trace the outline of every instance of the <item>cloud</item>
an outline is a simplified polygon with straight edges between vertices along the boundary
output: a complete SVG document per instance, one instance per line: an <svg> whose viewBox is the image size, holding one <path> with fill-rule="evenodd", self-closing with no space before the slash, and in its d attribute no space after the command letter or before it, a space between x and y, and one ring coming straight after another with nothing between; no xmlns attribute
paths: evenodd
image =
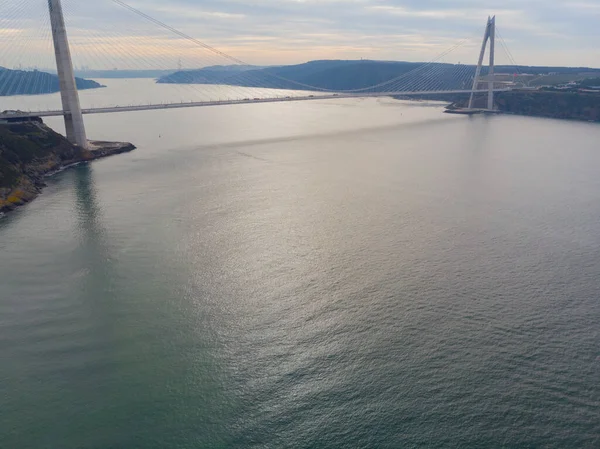
<svg viewBox="0 0 600 449"><path fill-rule="evenodd" d="M519 64L600 66L600 52L594 44L600 36L600 29L597 25L600 13L600 2L589 0L491 0L484 2L475 0L227 0L124 0L129 4L210 45L230 53L237 58L256 64L275 64L303 62L310 59L361 58L396 60L427 61L466 38L471 39L448 57L449 61L474 62L487 15L497 14L499 33ZM175 66L179 58L189 67L212 63L227 63L224 59L126 11L110 0L81 1L77 0L63 0L76 59L82 64L93 66L127 66L129 55L133 55L129 66ZM30 35L41 34L39 40L48 38L48 33L41 33L48 26L44 18L45 0L29 0L40 3L26 20L17 21L13 11L0 11L0 27L10 30L27 30ZM27 59L25 55L15 51L12 59ZM0 39L11 39L5 32ZM498 58L503 58L501 45Z"/></svg>

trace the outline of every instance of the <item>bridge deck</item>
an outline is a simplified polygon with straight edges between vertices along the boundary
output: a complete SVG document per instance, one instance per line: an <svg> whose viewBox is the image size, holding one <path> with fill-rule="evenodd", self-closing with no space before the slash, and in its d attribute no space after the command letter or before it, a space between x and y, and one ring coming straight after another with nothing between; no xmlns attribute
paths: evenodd
<svg viewBox="0 0 600 449"><path fill-rule="evenodd" d="M82 114L95 114L142 111L166 109L173 109L214 106L281 102L337 99L344 98L363 98L378 97L401 96L419 96L449 94L469 94L473 91L469 90L452 90L449 91L391 92L365 93L337 93L320 94L300 96L292 96L268 98L256 98L250 99L195 102L164 104L154 104L131 106L119 106L99 108L92 108L82 109ZM8 114L0 114L0 120L39 117L64 116L63 110L48 110L46 111L18 111ZM494 92L503 92L508 91L511 89L495 89ZM476 93L488 93L488 89L474 91Z"/></svg>

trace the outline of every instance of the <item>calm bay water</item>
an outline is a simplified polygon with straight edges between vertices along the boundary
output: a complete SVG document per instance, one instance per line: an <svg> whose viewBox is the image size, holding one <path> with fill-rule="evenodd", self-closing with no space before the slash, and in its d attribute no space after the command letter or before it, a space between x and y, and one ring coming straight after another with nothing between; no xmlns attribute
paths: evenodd
<svg viewBox="0 0 600 449"><path fill-rule="evenodd" d="M37 201L0 220L0 448L452 448L595 448L600 447L600 133L599 125L517 117L459 117L444 115L435 103L340 99L305 103L267 104L86 117L90 138L133 141L138 151L69 170L51 178ZM132 81L106 81L105 103L130 95ZM153 89L151 83L139 80L138 89ZM57 97L43 97L50 108ZM61 131L60 120L47 120ZM85 103L97 93L85 92Z"/></svg>

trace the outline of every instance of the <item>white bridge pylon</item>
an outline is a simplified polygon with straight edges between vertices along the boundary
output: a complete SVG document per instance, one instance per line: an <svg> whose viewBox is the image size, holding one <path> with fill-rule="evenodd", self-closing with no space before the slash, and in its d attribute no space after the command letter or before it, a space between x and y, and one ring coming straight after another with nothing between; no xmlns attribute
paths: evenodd
<svg viewBox="0 0 600 449"><path fill-rule="evenodd" d="M48 0L49 13L56 59L57 70L67 137L70 142L83 148L87 148L88 144L78 92L75 79L73 66L61 2L61 0Z"/></svg>
<svg viewBox="0 0 600 449"><path fill-rule="evenodd" d="M478 91L481 78L481 72L488 42L490 43L489 60L488 83L488 89L487 110L493 111L494 107L494 76L495 54L496 16L488 17L488 18L480 54L468 106L468 109L473 109L475 97L475 93Z"/></svg>

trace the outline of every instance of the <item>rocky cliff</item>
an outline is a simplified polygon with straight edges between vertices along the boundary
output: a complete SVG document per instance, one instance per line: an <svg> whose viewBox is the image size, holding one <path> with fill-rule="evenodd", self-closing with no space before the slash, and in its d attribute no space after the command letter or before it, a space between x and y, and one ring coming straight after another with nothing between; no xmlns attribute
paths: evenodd
<svg viewBox="0 0 600 449"><path fill-rule="evenodd" d="M133 150L134 146L130 144L112 144L97 142L92 145L93 151L86 150L71 144L68 140L45 125L40 121L26 123L0 124L0 212L6 212L30 201L38 195L44 185L44 177L49 174L73 164Z"/></svg>

